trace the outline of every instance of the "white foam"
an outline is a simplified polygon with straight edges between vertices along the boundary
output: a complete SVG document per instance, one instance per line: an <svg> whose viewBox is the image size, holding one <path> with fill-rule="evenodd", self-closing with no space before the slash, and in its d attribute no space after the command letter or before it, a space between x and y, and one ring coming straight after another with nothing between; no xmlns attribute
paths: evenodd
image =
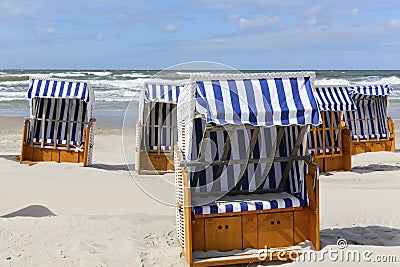
<svg viewBox="0 0 400 267"><path fill-rule="evenodd" d="M350 85L350 81L349 81L345 79L330 79L325 78L321 79L317 79L315 82L315 85L341 85L345 86L346 85Z"/></svg>
<svg viewBox="0 0 400 267"><path fill-rule="evenodd" d="M113 75L116 77L131 78L143 78L150 77L150 75L148 75L141 73L127 73L123 74Z"/></svg>
<svg viewBox="0 0 400 267"><path fill-rule="evenodd" d="M63 73L50 73L49 75L52 77L84 77L87 75L81 72L65 72Z"/></svg>
<svg viewBox="0 0 400 267"><path fill-rule="evenodd" d="M367 77L362 80L353 83L356 83L354 84L365 85L377 84L388 85L396 85L400 84L400 78L395 76L388 77L374 76L370 76L368 77Z"/></svg>

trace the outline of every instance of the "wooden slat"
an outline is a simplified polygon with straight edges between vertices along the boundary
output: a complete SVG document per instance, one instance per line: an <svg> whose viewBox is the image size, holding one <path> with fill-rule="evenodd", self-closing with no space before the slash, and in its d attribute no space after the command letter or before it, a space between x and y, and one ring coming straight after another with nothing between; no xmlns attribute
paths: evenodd
<svg viewBox="0 0 400 267"><path fill-rule="evenodd" d="M70 133L70 129L71 123L70 119L72 111L72 102L70 98L68 102L69 103L68 105L67 124L67 136L66 145L68 150L70 146L70 140L71 138ZM60 157L61 159L61 156Z"/></svg>
<svg viewBox="0 0 400 267"><path fill-rule="evenodd" d="M246 159L250 159L255 147L256 141L257 143L259 133L260 131L260 127L259 127L255 129L254 129L249 145L248 149L246 153ZM238 193L243 184L245 171L246 171L249 165L249 162L247 162L246 166L243 168L242 169L237 183L234 188L230 191L230 195L231 194L234 192Z"/></svg>
<svg viewBox="0 0 400 267"><path fill-rule="evenodd" d="M53 136L53 141L54 143L53 148L55 149L57 148L58 138L57 140L58 132L59 121L60 111L60 103L61 99L57 99L55 100L56 104L56 115L54 131Z"/></svg>
<svg viewBox="0 0 400 267"><path fill-rule="evenodd" d="M302 126L302 127L300 131L295 144L293 148L291 153L291 157L293 157L298 154L297 153L302 143L304 137L307 132L308 128L308 126ZM283 189L285 185L289 175L291 169L293 165L294 160L292 158L287 164L282 175L282 176L281 180L279 184L279 188Z"/></svg>
<svg viewBox="0 0 400 267"><path fill-rule="evenodd" d="M229 152L231 147L231 143L230 134L232 134L232 132L228 132L226 141L225 142L222 157L221 155L221 160L224 161L225 161ZM220 189L218 188L217 187L217 182L216 182L221 175L225 165L223 164L222 164L218 166L218 167L216 175L214 177L214 183L213 183L211 191L214 192Z"/></svg>
<svg viewBox="0 0 400 267"><path fill-rule="evenodd" d="M42 112L42 118L43 120L41 126L41 132L42 130L41 139L41 145L42 149L44 147L45 139L45 124L46 122L44 120L46 117L47 106L48 100L47 98L44 98L44 100Z"/></svg>
<svg viewBox="0 0 400 267"><path fill-rule="evenodd" d="M204 140L209 138L210 134L209 127L206 127L205 131L204 131L202 140L200 146L200 150L198 154L198 159L201 163L202 160L203 162L205 157L206 143ZM200 168L198 168L202 166L196 166L195 171L193 175L192 182L191 184L194 186L198 185L197 184L200 172Z"/></svg>

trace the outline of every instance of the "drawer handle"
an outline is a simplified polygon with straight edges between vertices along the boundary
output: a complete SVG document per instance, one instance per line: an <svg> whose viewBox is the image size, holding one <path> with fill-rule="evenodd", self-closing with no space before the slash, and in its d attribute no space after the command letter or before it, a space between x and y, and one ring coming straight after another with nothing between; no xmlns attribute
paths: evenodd
<svg viewBox="0 0 400 267"><path fill-rule="evenodd" d="M274 221L271 221L271 225L274 225Z"/></svg>
<svg viewBox="0 0 400 267"><path fill-rule="evenodd" d="M277 222L278 226L280 223L279 219Z"/></svg>
<svg viewBox="0 0 400 267"><path fill-rule="evenodd" d="M221 230L222 228L221 224L220 226L219 224L218 229Z"/></svg>
<svg viewBox="0 0 400 267"><path fill-rule="evenodd" d="M225 229L228 229L230 227L227 225L225 225Z"/></svg>

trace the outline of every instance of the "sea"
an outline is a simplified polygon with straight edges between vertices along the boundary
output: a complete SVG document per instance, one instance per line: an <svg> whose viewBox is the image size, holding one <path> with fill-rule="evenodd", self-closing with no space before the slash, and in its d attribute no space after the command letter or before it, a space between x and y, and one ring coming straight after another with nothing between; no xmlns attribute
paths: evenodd
<svg viewBox="0 0 400 267"><path fill-rule="evenodd" d="M188 78L190 74L197 71L168 70L170 71L148 70L0 70L0 116L10 116L14 115L23 116L27 116L29 111L29 105L26 95L28 89L30 76L44 75L49 77L89 81L94 91L96 100L95 111L103 116L107 114L122 114L129 104L135 105L140 98L140 94L144 81L151 78L168 79L183 79ZM315 84L334 85L360 85L377 84L390 85L394 90L389 99L389 115L394 115L394 119L400 119L400 70L317 70ZM240 72L249 73L269 72L268 70L243 70Z"/></svg>

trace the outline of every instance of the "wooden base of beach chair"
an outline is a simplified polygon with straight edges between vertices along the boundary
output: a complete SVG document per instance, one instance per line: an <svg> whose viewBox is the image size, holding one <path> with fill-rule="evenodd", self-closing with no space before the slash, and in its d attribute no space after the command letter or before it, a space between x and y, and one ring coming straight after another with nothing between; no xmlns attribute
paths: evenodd
<svg viewBox="0 0 400 267"><path fill-rule="evenodd" d="M167 155L164 153L172 153L168 151L161 151L161 153L144 151L139 151L138 174L147 174L154 175L161 174L170 173L174 172L174 160L172 155Z"/></svg>
<svg viewBox="0 0 400 267"><path fill-rule="evenodd" d="M341 152L333 155L325 154L327 155L317 155L313 157L314 162L319 166L321 172L339 171L341 170L348 171L352 171L352 160L351 155L352 155L351 151L352 147L351 134L349 128L343 128L342 133L342 139Z"/></svg>
<svg viewBox="0 0 400 267"><path fill-rule="evenodd" d="M215 266L231 264L236 264L274 260L278 259L272 255L263 259L254 254L245 252L251 250L259 251L268 248L274 248L287 249L307 240L311 241L316 250L320 250L319 213L319 183L311 174L307 174L305 180L308 189L309 205L305 207L297 207L266 210L261 210L200 215L194 215L190 206L178 207L178 213L183 211L184 225L184 245L180 243L184 255L190 266ZM309 165L309 173L316 173L314 165ZM184 195L190 194L189 189L185 187ZM222 254L218 256L209 256L214 253ZM187 183L186 173L182 173ZM222 256L225 252L227 256Z"/></svg>
<svg viewBox="0 0 400 267"><path fill-rule="evenodd" d="M22 150L24 151L24 155L21 159L21 163L30 161L35 162L56 162L60 163L61 162L82 163L86 162L84 156L86 154L85 151L79 152L63 150L46 148L35 147L31 147L28 142L24 142Z"/></svg>
<svg viewBox="0 0 400 267"><path fill-rule="evenodd" d="M88 158L88 146L86 145L82 147L78 152L73 148L67 149L66 145L58 145L54 149L52 144L47 144L43 147L41 147L41 143L31 143L26 141L26 136L29 120L25 120L24 130L23 131L22 146L20 160L20 164L43 162L55 162L59 163L64 162L79 163L83 163L83 166L87 166ZM92 124L89 124L89 126L86 130L85 144L89 144L89 135ZM97 120L93 119L93 123Z"/></svg>
<svg viewBox="0 0 400 267"><path fill-rule="evenodd" d="M390 138L386 140L382 140L354 141L352 143L352 155L369 152L377 152L382 151L395 152L395 140L394 123L392 119L393 118L388 118L388 129L390 134Z"/></svg>

